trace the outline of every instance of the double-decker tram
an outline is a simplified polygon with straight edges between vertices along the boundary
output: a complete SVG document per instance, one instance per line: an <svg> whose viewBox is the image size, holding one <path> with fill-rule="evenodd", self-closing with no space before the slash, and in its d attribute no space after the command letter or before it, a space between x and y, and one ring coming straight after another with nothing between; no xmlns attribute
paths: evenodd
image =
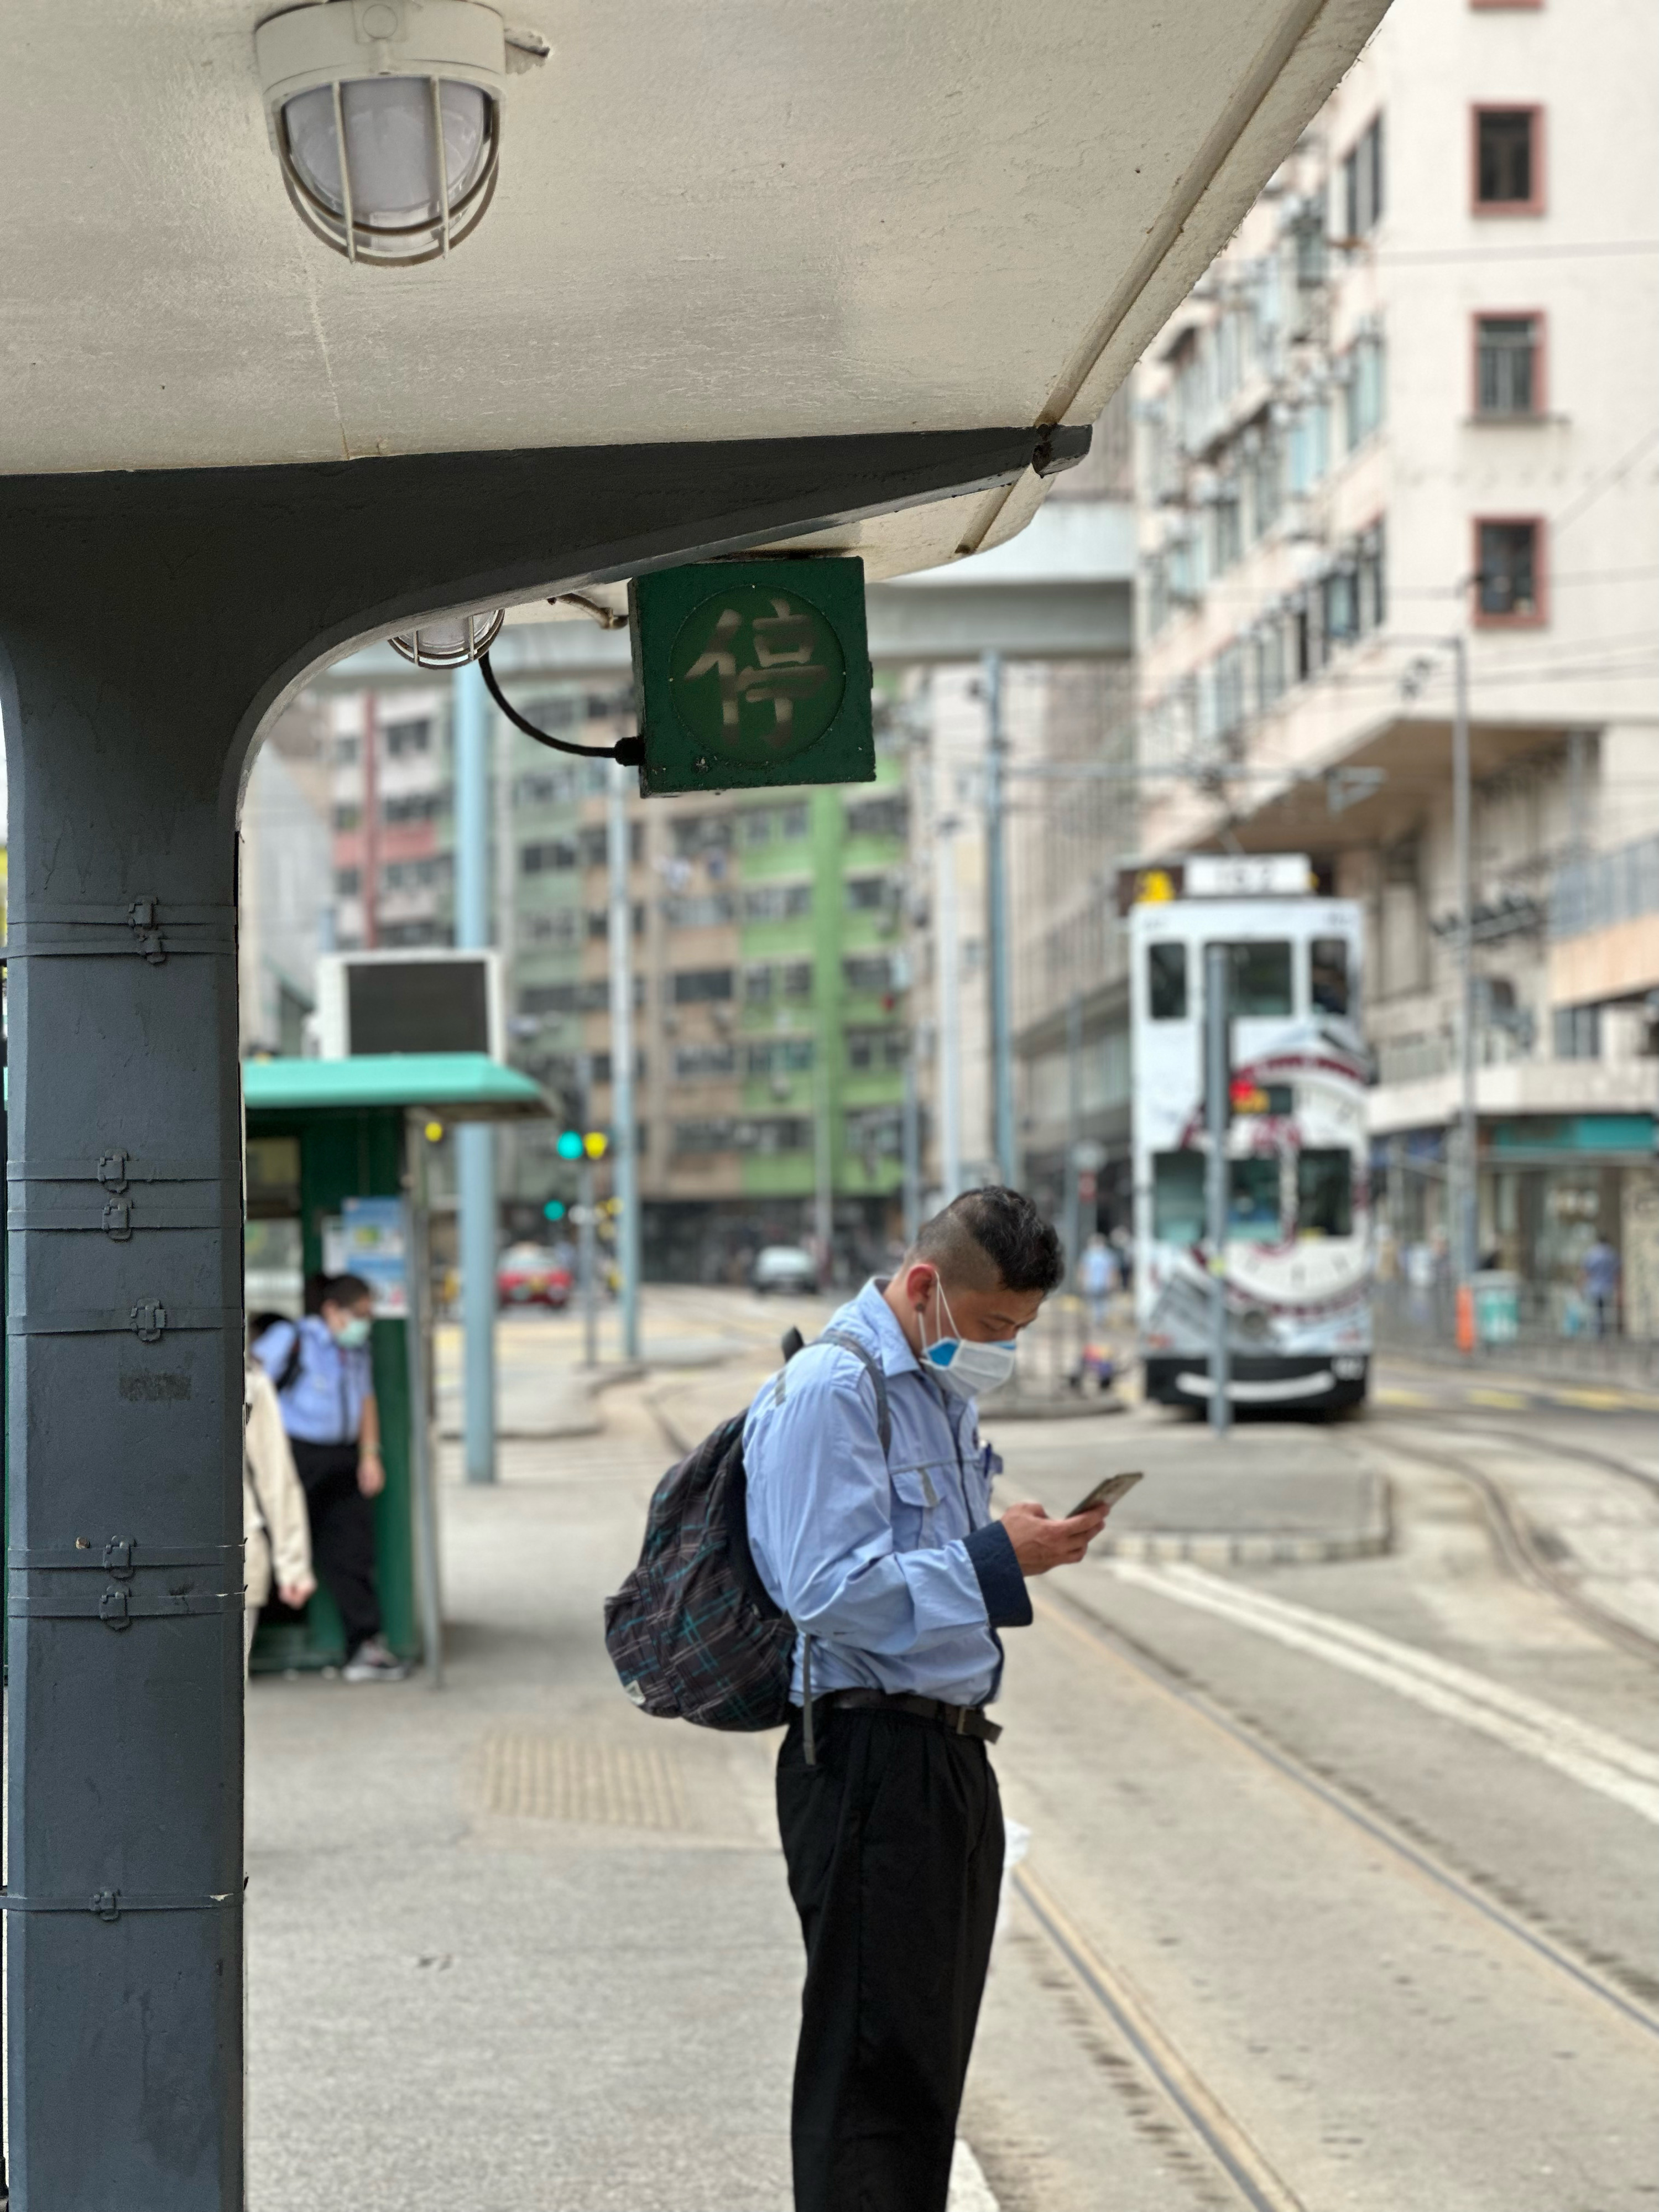
<svg viewBox="0 0 1659 2212"><path fill-rule="evenodd" d="M1372 1244L1364 1097L1369 1067L1359 1026L1362 934L1358 907L1310 892L1307 862L1292 856L1199 857L1140 878L1131 915L1136 1316L1148 1397L1195 1407L1209 1396L1212 1278L1206 1224L1204 1057L1206 951L1218 943L1229 947L1231 1060L1227 1231L1222 1267L1230 1352L1230 1397L1238 1404L1341 1409L1364 1399L1370 1364Z"/></svg>

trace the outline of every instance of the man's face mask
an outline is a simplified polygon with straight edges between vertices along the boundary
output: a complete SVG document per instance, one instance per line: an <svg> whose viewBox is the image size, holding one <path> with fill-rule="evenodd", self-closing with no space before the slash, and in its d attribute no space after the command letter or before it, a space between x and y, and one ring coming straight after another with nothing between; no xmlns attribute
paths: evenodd
<svg viewBox="0 0 1659 2212"><path fill-rule="evenodd" d="M1014 1340L978 1342L963 1340L958 1334L941 1283L935 1282L939 1306L951 1333L940 1336L930 1345L925 1341L927 1323L924 1320L922 1358L925 1364L947 1390L963 1399L982 1396L998 1389L1012 1377L1015 1364L1016 1346Z"/></svg>
<svg viewBox="0 0 1659 2212"><path fill-rule="evenodd" d="M337 1344L345 1348L360 1348L368 1342L371 1331L371 1321L369 1316L352 1315L334 1326L332 1332Z"/></svg>

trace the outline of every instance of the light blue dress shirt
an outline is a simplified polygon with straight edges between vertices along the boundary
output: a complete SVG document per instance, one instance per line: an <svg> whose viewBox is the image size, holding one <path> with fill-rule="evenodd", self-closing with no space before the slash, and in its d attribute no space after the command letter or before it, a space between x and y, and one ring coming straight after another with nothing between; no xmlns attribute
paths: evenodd
<svg viewBox="0 0 1659 2212"><path fill-rule="evenodd" d="M1032 1611L1008 1536L990 1515L989 1487L1001 1463L980 1438L975 1404L951 1397L925 1374L874 1281L836 1314L829 1328L866 1343L888 1378L891 1451L883 1455L872 1380L854 1353L822 1342L805 1348L754 1400L744 1431L750 1550L767 1591L812 1641L813 1694L861 1686L978 1706L992 1699L1000 1686L1003 1654L995 1628L1029 1623ZM801 1662L797 1646L793 1698L801 1703Z"/></svg>
<svg viewBox="0 0 1659 2212"><path fill-rule="evenodd" d="M282 1321L266 1330L254 1342L252 1353L275 1382L280 1380L293 1346L297 1328L301 1346L301 1361L293 1382L278 1394L284 1426L289 1437L317 1444L355 1443L360 1437L364 1401L374 1390L372 1358L368 1346L342 1347L320 1316L308 1316L297 1323Z"/></svg>

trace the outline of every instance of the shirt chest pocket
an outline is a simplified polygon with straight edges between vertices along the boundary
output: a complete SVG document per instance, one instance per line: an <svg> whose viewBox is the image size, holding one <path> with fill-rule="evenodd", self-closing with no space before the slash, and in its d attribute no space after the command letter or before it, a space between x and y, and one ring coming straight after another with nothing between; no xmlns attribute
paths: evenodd
<svg viewBox="0 0 1659 2212"><path fill-rule="evenodd" d="M902 1552L925 1547L933 1540L930 1533L939 1496L934 1477L925 1467L893 1468L890 1478L893 1493L892 1526L896 1550Z"/></svg>

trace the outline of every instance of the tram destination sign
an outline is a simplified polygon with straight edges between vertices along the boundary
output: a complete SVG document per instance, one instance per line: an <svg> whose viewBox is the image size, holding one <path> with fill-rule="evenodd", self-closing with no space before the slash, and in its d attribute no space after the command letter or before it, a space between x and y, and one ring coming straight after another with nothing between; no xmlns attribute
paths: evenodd
<svg viewBox="0 0 1659 2212"><path fill-rule="evenodd" d="M640 787L643 795L874 780L875 764L863 563L854 556L702 562L638 576L629 588L635 698L644 743Z"/></svg>

